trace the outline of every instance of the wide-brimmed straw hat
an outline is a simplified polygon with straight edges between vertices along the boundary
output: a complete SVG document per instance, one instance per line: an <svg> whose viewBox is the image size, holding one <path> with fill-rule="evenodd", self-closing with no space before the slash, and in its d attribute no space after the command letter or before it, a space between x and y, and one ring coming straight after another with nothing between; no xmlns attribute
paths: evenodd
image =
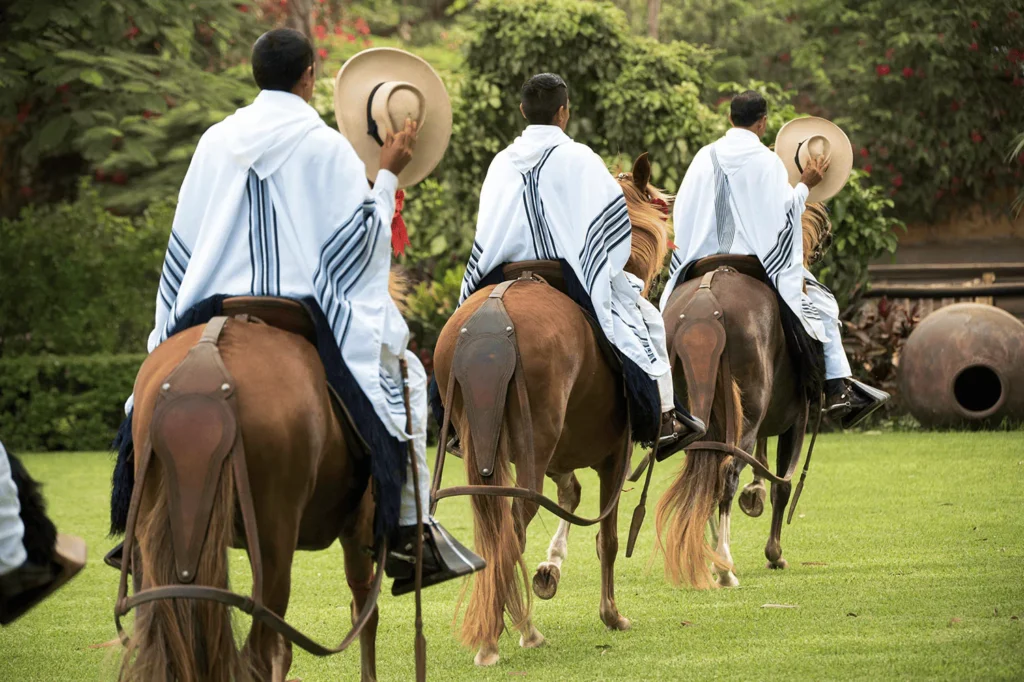
<svg viewBox="0 0 1024 682"><path fill-rule="evenodd" d="M396 133L402 131L407 117L419 123L419 132L413 158L399 176L399 187L406 187L421 181L434 169L443 156L450 138L452 126L451 104L444 84L432 67L420 57L395 48L375 48L360 52L346 62L336 75L334 97L335 115L339 131L347 138L366 167L367 178L374 180L379 169L380 149L389 132Z"/></svg>
<svg viewBox="0 0 1024 682"><path fill-rule="evenodd" d="M807 202L823 202L834 196L845 186L853 168L853 148L846 134L835 124L825 119L816 117L805 117L789 121L779 131L774 148L784 163L788 172L790 184L795 186L799 181L804 168L811 159L821 155L830 158L830 164L821 182L810 190Z"/></svg>

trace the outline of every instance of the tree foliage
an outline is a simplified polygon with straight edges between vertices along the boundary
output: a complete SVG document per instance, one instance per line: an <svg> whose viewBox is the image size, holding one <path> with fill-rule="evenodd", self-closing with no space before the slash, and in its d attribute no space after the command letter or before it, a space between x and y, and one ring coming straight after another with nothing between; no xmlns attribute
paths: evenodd
<svg viewBox="0 0 1024 682"><path fill-rule="evenodd" d="M134 210L175 193L200 133L255 94L247 67L230 69L246 57L260 26L247 3L234 0L192 0L186 5L176 0L53 0L46 2L14 0L0 8L0 213L11 217L26 201L53 201L72 195L81 174L94 173L98 182L110 184L104 193L110 206Z"/></svg>

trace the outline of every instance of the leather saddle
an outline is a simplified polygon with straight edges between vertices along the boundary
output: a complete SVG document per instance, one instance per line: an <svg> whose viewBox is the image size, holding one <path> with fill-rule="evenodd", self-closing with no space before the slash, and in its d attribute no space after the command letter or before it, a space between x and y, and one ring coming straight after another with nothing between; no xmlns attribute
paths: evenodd
<svg viewBox="0 0 1024 682"><path fill-rule="evenodd" d="M722 267L727 267L740 273L767 284L769 283L765 270L757 257L748 255L719 254L706 257L693 262L684 271L679 278L680 282L699 278Z"/></svg>
<svg viewBox="0 0 1024 682"><path fill-rule="evenodd" d="M223 299L221 312L224 316L262 323L301 336L317 348L317 337L315 324L304 306L298 301L286 298L263 296L236 296ZM350 433L363 448L366 453L370 452L368 445L362 436L349 409L335 389L328 382L328 390L335 408L335 412L345 431Z"/></svg>

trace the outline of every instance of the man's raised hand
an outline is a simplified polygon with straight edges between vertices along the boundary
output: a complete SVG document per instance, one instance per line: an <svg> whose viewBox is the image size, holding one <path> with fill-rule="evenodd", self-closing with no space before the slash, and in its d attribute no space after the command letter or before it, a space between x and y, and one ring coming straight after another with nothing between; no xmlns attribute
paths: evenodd
<svg viewBox="0 0 1024 682"><path fill-rule="evenodd" d="M802 172L800 181L808 187L808 189L812 189L821 182L830 165L830 157L819 156L810 160Z"/></svg>
<svg viewBox="0 0 1024 682"><path fill-rule="evenodd" d="M381 151L380 160L380 168L390 171L396 175L400 174L412 159L418 132L418 123L406 118L404 129L396 134L388 133Z"/></svg>

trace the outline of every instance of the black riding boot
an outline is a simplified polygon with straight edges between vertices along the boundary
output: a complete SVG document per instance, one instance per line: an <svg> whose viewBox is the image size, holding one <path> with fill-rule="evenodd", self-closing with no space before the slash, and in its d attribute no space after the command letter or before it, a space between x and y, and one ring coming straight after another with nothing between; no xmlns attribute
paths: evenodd
<svg viewBox="0 0 1024 682"><path fill-rule="evenodd" d="M851 378L827 380L825 394L825 411L828 416L838 421L843 429L851 428L863 422L866 418L889 400L891 396L885 392L866 385Z"/></svg>
<svg viewBox="0 0 1024 682"><path fill-rule="evenodd" d="M706 426L700 419L677 407L674 411L662 413L662 428L659 441L657 461L662 461L706 435Z"/></svg>
<svg viewBox="0 0 1024 682"><path fill-rule="evenodd" d="M423 524L424 533L422 586L426 587L473 573L484 568L486 564L483 559L457 541L436 520ZM415 556L417 540L415 525L398 527L392 539L385 563L385 573L394 580L391 593L396 596L415 591Z"/></svg>

